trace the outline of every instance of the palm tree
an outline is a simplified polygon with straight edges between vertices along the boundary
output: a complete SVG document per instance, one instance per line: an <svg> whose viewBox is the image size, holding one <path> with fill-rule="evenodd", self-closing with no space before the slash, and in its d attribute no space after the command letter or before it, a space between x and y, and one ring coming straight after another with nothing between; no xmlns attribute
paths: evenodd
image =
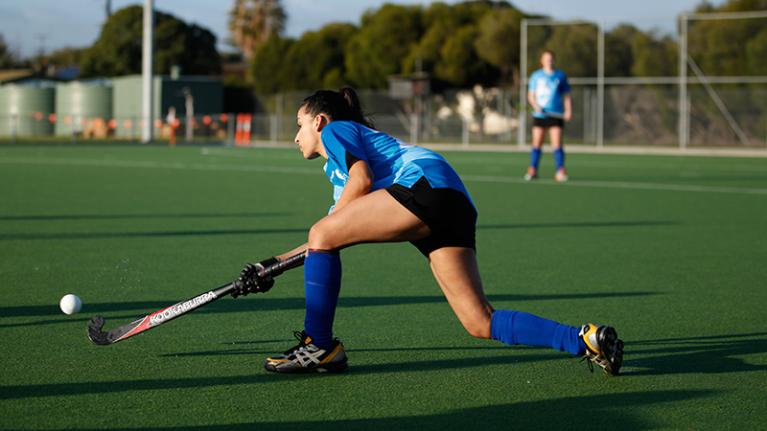
<svg viewBox="0 0 767 431"><path fill-rule="evenodd" d="M239 47L245 57L250 59L257 48L271 36L282 33L287 18L279 0L235 0L234 5L229 14L229 28L234 44Z"/></svg>

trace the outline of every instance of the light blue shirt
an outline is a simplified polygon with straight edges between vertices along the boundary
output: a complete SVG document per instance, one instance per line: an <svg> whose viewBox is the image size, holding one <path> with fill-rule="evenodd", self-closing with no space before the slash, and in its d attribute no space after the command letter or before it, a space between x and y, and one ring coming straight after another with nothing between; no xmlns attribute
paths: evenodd
<svg viewBox="0 0 767 431"><path fill-rule="evenodd" d="M533 116L537 118L546 118L548 112L561 117L564 113L564 95L570 92L571 89L565 73L560 70L554 70L551 74L547 73L542 69L537 69L531 76L528 85L528 91L533 92L537 105L541 107L542 112L534 112Z"/></svg>
<svg viewBox="0 0 767 431"><path fill-rule="evenodd" d="M459 176L442 156L435 152L424 148L405 144L399 140L384 133L351 121L332 121L321 131L321 138L328 157L324 170L334 187L334 201L338 200L348 179L347 154L368 164L373 174L373 183L371 191L385 188L393 184L398 184L410 188L423 176L433 188L450 188L461 192L471 201L470 197Z"/></svg>

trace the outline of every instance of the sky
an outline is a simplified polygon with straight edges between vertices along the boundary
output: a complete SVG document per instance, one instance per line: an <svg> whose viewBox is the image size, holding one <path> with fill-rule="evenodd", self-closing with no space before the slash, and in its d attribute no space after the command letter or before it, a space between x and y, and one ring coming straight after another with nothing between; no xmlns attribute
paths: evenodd
<svg viewBox="0 0 767 431"><path fill-rule="evenodd" d="M104 0L0 0L0 32L11 49L26 57L42 50L46 52L63 47L87 47L96 40L105 19ZM702 0L511 0L512 4L526 12L548 15L557 19L583 19L603 21L607 27L619 22L629 22L645 30L656 30L661 33L674 33L676 17L683 12L692 11ZM288 16L286 35L296 37L308 30L315 30L330 22L348 22L359 24L361 15L367 10L377 8L388 1L368 0L281 0ZM155 0L155 9L175 15L187 22L194 22L207 28L218 36L220 50L229 50L224 42L228 36L227 19L233 0ZM132 4L144 4L138 0L112 0L112 9L116 10ZM427 4L432 2L412 0L389 0L388 3L409 4ZM725 0L713 0L713 4L721 4ZM453 0L446 0L445 3L457 3Z"/></svg>

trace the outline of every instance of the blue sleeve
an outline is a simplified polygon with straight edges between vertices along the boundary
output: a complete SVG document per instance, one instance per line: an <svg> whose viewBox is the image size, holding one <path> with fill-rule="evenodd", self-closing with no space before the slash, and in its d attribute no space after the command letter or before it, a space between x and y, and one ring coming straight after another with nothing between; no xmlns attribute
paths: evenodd
<svg viewBox="0 0 767 431"><path fill-rule="evenodd" d="M330 159L348 175L347 157L347 153L356 158L367 162L368 160L363 146L362 135L360 131L353 122L341 121L334 121L327 125L323 130L321 134L322 142Z"/></svg>
<svg viewBox="0 0 767 431"><path fill-rule="evenodd" d="M568 79L565 73L563 72L562 71L561 88L560 93L564 95L565 94L570 93L571 89Z"/></svg>

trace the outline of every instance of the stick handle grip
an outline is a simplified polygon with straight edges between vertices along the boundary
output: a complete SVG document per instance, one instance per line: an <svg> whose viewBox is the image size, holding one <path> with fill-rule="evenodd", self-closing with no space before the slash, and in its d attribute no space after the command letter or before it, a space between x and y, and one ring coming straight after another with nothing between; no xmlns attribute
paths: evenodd
<svg viewBox="0 0 767 431"><path fill-rule="evenodd" d="M281 274L285 271L303 265L305 258L306 254L305 250L301 252L296 254L274 264L264 269L263 275L268 276L275 277Z"/></svg>

